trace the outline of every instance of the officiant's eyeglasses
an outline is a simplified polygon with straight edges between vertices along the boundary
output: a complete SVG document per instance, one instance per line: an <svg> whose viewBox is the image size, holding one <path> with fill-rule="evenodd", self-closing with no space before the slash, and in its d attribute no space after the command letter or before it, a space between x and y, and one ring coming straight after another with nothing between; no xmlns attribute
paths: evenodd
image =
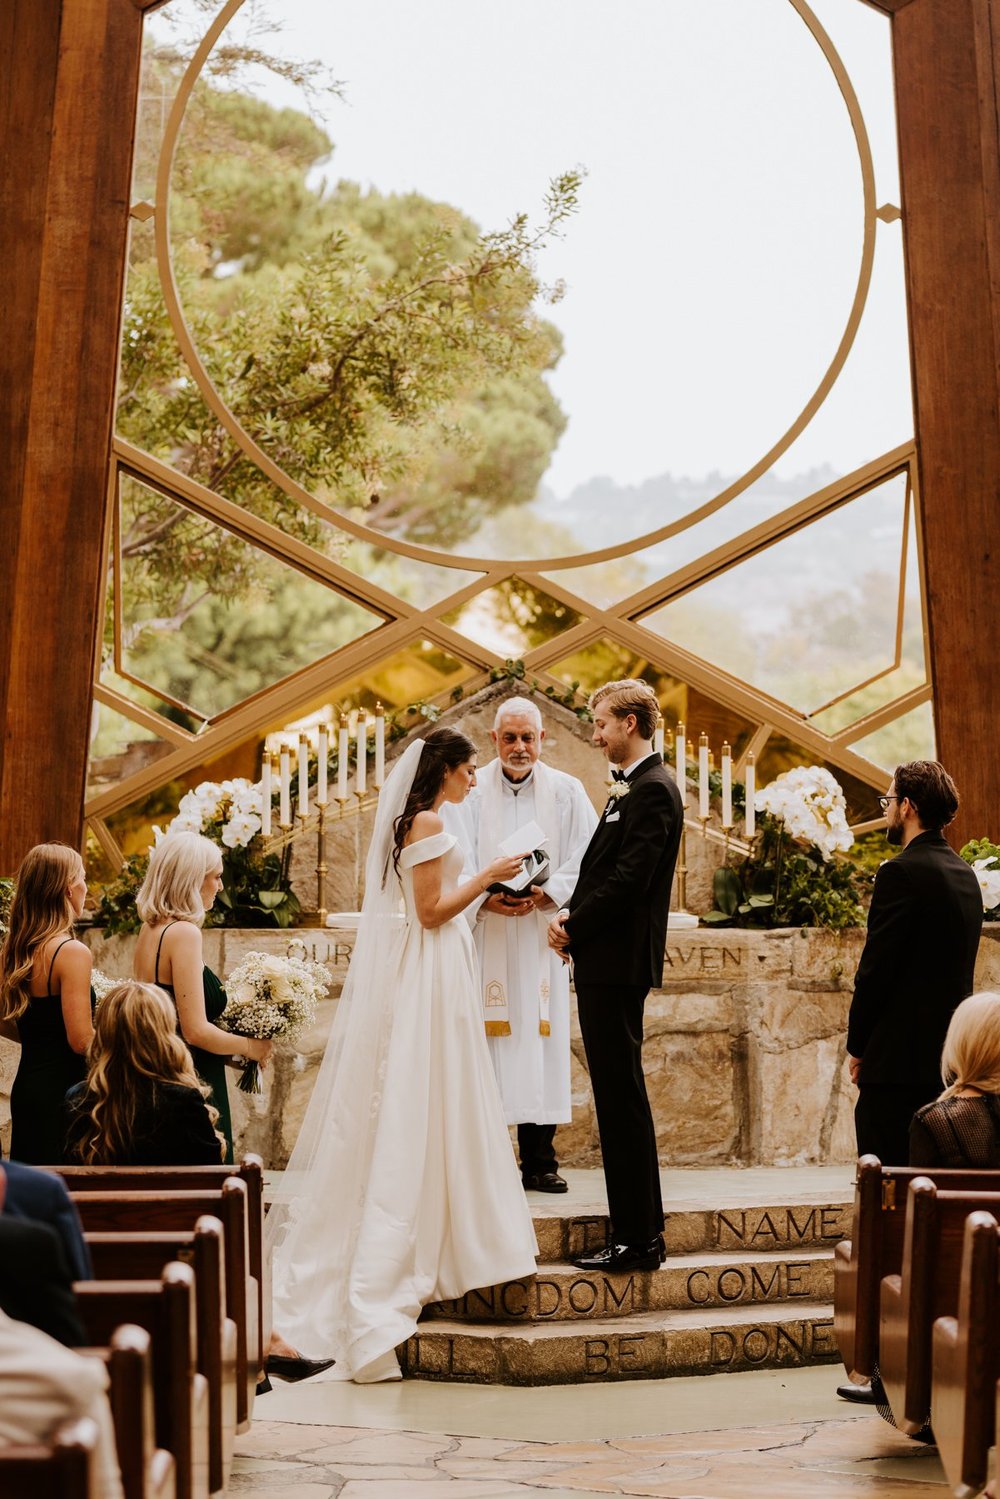
<svg viewBox="0 0 1000 1499"><path fill-rule="evenodd" d="M897 796L882 795L878 799L879 805L884 813L887 809L890 801L898 801L902 799Z"/></svg>

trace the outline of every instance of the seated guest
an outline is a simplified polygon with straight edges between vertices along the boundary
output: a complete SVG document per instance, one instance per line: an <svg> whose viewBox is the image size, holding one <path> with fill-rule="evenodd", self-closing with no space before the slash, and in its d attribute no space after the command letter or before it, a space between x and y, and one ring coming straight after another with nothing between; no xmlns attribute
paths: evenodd
<svg viewBox="0 0 1000 1499"><path fill-rule="evenodd" d="M87 1165L140 1166L221 1164L226 1142L215 1128L218 1112L207 1101L211 1089L198 1078L189 1050L176 1031L176 1013L169 997L157 986L128 980L110 989L97 1010L86 1081L70 1089L66 1099L68 1158Z"/></svg>
<svg viewBox="0 0 1000 1499"><path fill-rule="evenodd" d="M91 955L86 945L73 938L73 926L82 914L87 893L84 868L78 852L62 843L47 843L31 849L18 869L7 934L0 949L0 1031L21 1044L21 1053L10 1101L12 1126L11 1159L39 1165L58 1165L62 1160L63 1123L62 1104L67 1089L85 1075L84 1057L92 1035Z"/></svg>
<svg viewBox="0 0 1000 1499"><path fill-rule="evenodd" d="M35 1327L12 1319L0 1311L0 1447L49 1442L63 1423L89 1417L96 1423L99 1435L96 1451L94 1499L121 1499L122 1491L111 1412L107 1396L108 1374L103 1361L71 1352Z"/></svg>
<svg viewBox="0 0 1000 1499"><path fill-rule="evenodd" d="M87 1342L78 1316L73 1288L73 1277L58 1230L46 1223L15 1217L3 1210L7 1184L6 1174L0 1170L0 1311L16 1322L27 1323L68 1347L80 1346Z"/></svg>
<svg viewBox="0 0 1000 1499"><path fill-rule="evenodd" d="M970 996L956 1008L948 1028L942 1055L942 1076L947 1086L938 1099L916 1111L910 1126L910 1166L981 1169L1000 1169L1000 994L985 992Z"/></svg>
<svg viewBox="0 0 1000 1499"><path fill-rule="evenodd" d="M6 1181L6 1196L0 1210L8 1218L25 1219L46 1224L58 1232L74 1280L92 1279L92 1266L78 1213L63 1180L53 1173L14 1162L4 1162L0 1172Z"/></svg>

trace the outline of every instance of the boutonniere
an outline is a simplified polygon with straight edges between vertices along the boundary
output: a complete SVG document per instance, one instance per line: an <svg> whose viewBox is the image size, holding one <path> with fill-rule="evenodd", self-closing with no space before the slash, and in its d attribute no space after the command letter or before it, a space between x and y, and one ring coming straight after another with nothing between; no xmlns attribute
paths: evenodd
<svg viewBox="0 0 1000 1499"><path fill-rule="evenodd" d="M617 781L612 783L608 790L608 797L609 801L616 801L628 795L630 789L628 781Z"/></svg>

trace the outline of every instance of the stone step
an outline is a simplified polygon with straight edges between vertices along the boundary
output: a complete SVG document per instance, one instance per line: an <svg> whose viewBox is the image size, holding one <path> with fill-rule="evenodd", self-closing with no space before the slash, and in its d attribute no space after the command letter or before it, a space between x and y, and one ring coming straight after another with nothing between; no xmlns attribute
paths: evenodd
<svg viewBox="0 0 1000 1499"><path fill-rule="evenodd" d="M719 1250L739 1254L754 1251L777 1251L827 1247L831 1252L835 1243L850 1234L852 1203L811 1202L716 1209L701 1205L681 1206L665 1213L664 1236L668 1256ZM604 1246L608 1239L608 1217L600 1211L560 1215L557 1209L540 1212L533 1202L535 1227L541 1264L564 1263L584 1253Z"/></svg>
<svg viewBox="0 0 1000 1499"><path fill-rule="evenodd" d="M464 1323L593 1320L626 1318L635 1313L742 1305L785 1303L830 1301L833 1294L833 1250L808 1249L791 1252L746 1253L714 1252L670 1257L658 1271L606 1274L584 1271L567 1264L545 1265L539 1275L471 1292L457 1300L435 1303L425 1308L424 1320L444 1319Z"/></svg>
<svg viewBox="0 0 1000 1499"><path fill-rule="evenodd" d="M422 1323L399 1352L404 1375L411 1378L469 1383L528 1386L661 1378L780 1367L795 1367L837 1360L830 1304L811 1302L771 1306L663 1311L632 1314L627 1320L611 1318L580 1322L554 1321L522 1325L470 1323L432 1319Z"/></svg>

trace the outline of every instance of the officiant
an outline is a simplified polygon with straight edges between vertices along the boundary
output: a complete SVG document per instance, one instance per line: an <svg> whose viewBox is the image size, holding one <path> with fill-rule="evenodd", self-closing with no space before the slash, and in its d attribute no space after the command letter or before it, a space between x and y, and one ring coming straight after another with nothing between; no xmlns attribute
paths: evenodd
<svg viewBox="0 0 1000 1499"><path fill-rule="evenodd" d="M565 1192L554 1147L555 1126L571 1119L570 1066L569 970L547 944L547 925L554 912L567 903L578 878L580 859L596 824L596 814L580 780L540 762L545 732L538 706L524 697L510 697L500 704L491 735L498 757L477 771L477 784L463 804L442 808L448 828L459 837L472 872L496 857L501 843L534 824L545 837L538 850L547 859L535 883L518 892L492 892L468 909L480 960L484 1024L508 1124L516 1124L522 1180L526 1190Z"/></svg>

